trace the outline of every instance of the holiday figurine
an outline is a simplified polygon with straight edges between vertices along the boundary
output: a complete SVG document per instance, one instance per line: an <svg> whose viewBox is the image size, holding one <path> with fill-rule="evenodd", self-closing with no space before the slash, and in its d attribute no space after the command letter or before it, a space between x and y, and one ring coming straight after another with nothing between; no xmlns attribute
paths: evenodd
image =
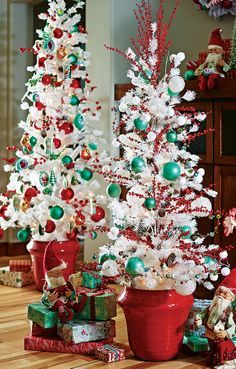
<svg viewBox="0 0 236 369"><path fill-rule="evenodd" d="M211 351L211 362L215 368L222 369L236 368L236 346L232 340L236 334L235 330L236 326L234 321L233 308L232 304L235 299L236 289L236 268L231 271L230 275L226 277L217 289L211 305L200 315L206 328L206 332L205 335L208 339ZM196 325L201 325L202 322L198 315L195 321Z"/></svg>
<svg viewBox="0 0 236 369"><path fill-rule="evenodd" d="M58 259L54 251L52 243L49 243L45 251L43 265L45 276L46 281L44 287L44 292L41 301L47 308L53 311L57 311L59 320L64 323L72 319L74 315L74 311L78 312L82 311L87 298L88 297L84 294L80 302L78 303L74 300L75 296L75 292L73 287L70 282L66 282L63 275L63 271L66 267L66 265L63 261Z"/></svg>
<svg viewBox="0 0 236 369"><path fill-rule="evenodd" d="M221 34L222 30L218 28L213 30L211 36L208 47L208 55L204 63L199 66L195 71L195 73L198 77L199 81L199 89L202 90L210 89L208 90L214 89L215 85L215 81L219 78L224 76L223 72L229 71L230 67L223 58L223 53L226 46L224 42L221 38Z"/></svg>
<svg viewBox="0 0 236 369"><path fill-rule="evenodd" d="M225 218L223 222L224 231L224 235L227 237L228 236L234 232L234 228L236 228L236 208L231 208L233 209L230 209L228 214Z"/></svg>

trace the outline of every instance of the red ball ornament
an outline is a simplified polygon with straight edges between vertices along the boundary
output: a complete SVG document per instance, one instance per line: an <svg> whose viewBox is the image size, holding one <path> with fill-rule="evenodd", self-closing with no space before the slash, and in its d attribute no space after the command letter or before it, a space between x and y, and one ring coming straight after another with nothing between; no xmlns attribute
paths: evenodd
<svg viewBox="0 0 236 369"><path fill-rule="evenodd" d="M52 79L50 75L46 74L42 77L42 83L45 85L50 85L52 81Z"/></svg>
<svg viewBox="0 0 236 369"><path fill-rule="evenodd" d="M81 150L80 157L84 160L89 160L91 157L90 151L86 148L85 148Z"/></svg>
<svg viewBox="0 0 236 369"><path fill-rule="evenodd" d="M56 138L53 138L53 143L55 147L55 148L59 148L61 145L61 140Z"/></svg>
<svg viewBox="0 0 236 369"><path fill-rule="evenodd" d="M46 106L42 103L39 101L38 100L35 104L36 108L39 110L45 109Z"/></svg>
<svg viewBox="0 0 236 369"><path fill-rule="evenodd" d="M59 39L63 36L63 32L60 28L56 28L53 32L55 38Z"/></svg>
<svg viewBox="0 0 236 369"><path fill-rule="evenodd" d="M65 134L69 134L73 132L74 128L72 123L68 122L64 122L60 127L61 130L65 130L64 131Z"/></svg>
<svg viewBox="0 0 236 369"><path fill-rule="evenodd" d="M70 85L70 87L75 88L76 89L81 87L80 81L76 79L73 79Z"/></svg>
<svg viewBox="0 0 236 369"><path fill-rule="evenodd" d="M76 239L77 234L77 230L75 229L74 229L70 232L66 232L66 235L69 240L73 240Z"/></svg>
<svg viewBox="0 0 236 369"><path fill-rule="evenodd" d="M39 67L43 67L44 68L45 67L45 63L46 59L45 57L40 57L38 60L38 65Z"/></svg>
<svg viewBox="0 0 236 369"><path fill-rule="evenodd" d="M48 219L45 227L45 232L48 233L52 233L56 228L56 226L54 222L55 221L49 220Z"/></svg>
<svg viewBox="0 0 236 369"><path fill-rule="evenodd" d="M26 201L30 202L32 198L37 196L37 190L35 188L31 187L29 188L25 191L24 198Z"/></svg>
<svg viewBox="0 0 236 369"><path fill-rule="evenodd" d="M63 200L67 201L72 199L74 196L74 192L71 188L67 188L62 190L60 195L62 200Z"/></svg>
<svg viewBox="0 0 236 369"><path fill-rule="evenodd" d="M4 231L1 227L0 229L0 238L1 240L4 236Z"/></svg>
<svg viewBox="0 0 236 369"><path fill-rule="evenodd" d="M76 225L80 226L84 224L85 222L85 217L80 210L76 215L74 220L75 220Z"/></svg>
<svg viewBox="0 0 236 369"><path fill-rule="evenodd" d="M105 217L105 213L104 209L98 206L96 206L95 211L95 213L91 215L91 220L95 222L98 222Z"/></svg>

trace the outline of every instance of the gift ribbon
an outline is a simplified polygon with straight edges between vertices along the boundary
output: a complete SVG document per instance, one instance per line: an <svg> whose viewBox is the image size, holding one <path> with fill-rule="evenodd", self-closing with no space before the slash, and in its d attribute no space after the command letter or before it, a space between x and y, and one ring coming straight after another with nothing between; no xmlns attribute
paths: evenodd
<svg viewBox="0 0 236 369"><path fill-rule="evenodd" d="M118 360L119 358L119 349L115 347L108 344L104 345L104 348L112 352L113 353L115 353L115 359Z"/></svg>

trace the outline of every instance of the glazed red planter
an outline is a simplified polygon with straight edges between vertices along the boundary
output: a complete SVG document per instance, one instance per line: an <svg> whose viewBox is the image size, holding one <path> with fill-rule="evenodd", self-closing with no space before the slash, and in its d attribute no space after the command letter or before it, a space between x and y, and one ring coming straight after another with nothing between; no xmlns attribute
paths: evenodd
<svg viewBox="0 0 236 369"><path fill-rule="evenodd" d="M153 291L151 290L142 290L125 287L118 297L118 302L124 311L126 319L130 347L136 357L142 360L149 361L162 361L169 360L175 357L180 350L183 338L184 325L193 303L193 295L185 296L180 295L174 290Z"/></svg>
<svg viewBox="0 0 236 369"><path fill-rule="evenodd" d="M68 265L64 271L64 276L66 281L68 280L69 276L75 272L75 267L76 257L80 247L79 243L75 241L70 240L66 241L52 241L53 248L56 255L59 259L64 261ZM42 291L45 280L43 268L43 261L44 253L45 249L50 242L44 242L32 240L27 246L27 250L28 250L31 256L34 276L37 288L40 291Z"/></svg>

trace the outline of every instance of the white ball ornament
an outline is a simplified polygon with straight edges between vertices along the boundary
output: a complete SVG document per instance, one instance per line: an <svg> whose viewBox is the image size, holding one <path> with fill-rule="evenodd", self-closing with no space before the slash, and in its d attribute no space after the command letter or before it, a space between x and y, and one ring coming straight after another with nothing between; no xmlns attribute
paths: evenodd
<svg viewBox="0 0 236 369"><path fill-rule="evenodd" d="M218 279L218 275L216 274L210 274L210 280L213 281L217 281Z"/></svg>
<svg viewBox="0 0 236 369"><path fill-rule="evenodd" d="M121 102L119 106L119 111L121 112L125 112L127 109L127 104L126 104L122 102Z"/></svg>
<svg viewBox="0 0 236 369"><path fill-rule="evenodd" d="M106 261L102 264L102 271L101 269L102 274L109 277L113 277L118 275L119 274L118 270L118 266L116 262L117 261L111 260L110 259Z"/></svg>
<svg viewBox="0 0 236 369"><path fill-rule="evenodd" d="M153 132L149 132L147 136L147 139L150 141L154 141L156 137L156 134Z"/></svg>
<svg viewBox="0 0 236 369"><path fill-rule="evenodd" d="M113 139L112 143L113 147L117 148L120 147L120 143L116 138L114 139Z"/></svg>
<svg viewBox="0 0 236 369"><path fill-rule="evenodd" d="M140 102L140 98L137 96L136 96L132 99L132 103L135 105L138 105Z"/></svg>
<svg viewBox="0 0 236 369"><path fill-rule="evenodd" d="M189 280L189 281L181 283L177 283L175 284L175 288L176 292L184 296L190 295L191 294L195 291L196 287L196 282L191 280Z"/></svg>
<svg viewBox="0 0 236 369"><path fill-rule="evenodd" d="M222 260L227 258L228 256L228 252L227 251L223 251L222 253L221 251L219 255Z"/></svg>
<svg viewBox="0 0 236 369"><path fill-rule="evenodd" d="M171 78L168 85L169 89L174 93L178 93L182 91L183 90L185 86L185 82L183 78L177 75L172 77Z"/></svg>
<svg viewBox="0 0 236 369"><path fill-rule="evenodd" d="M230 273L230 269L227 267L223 267L221 270L221 274L224 276L228 276Z"/></svg>
<svg viewBox="0 0 236 369"><path fill-rule="evenodd" d="M103 165L102 171L106 173L110 171L111 170L110 166L106 165L104 167Z"/></svg>
<svg viewBox="0 0 236 369"><path fill-rule="evenodd" d="M177 52L177 57L179 61L181 61L185 60L185 54L183 52L179 52L178 54Z"/></svg>

